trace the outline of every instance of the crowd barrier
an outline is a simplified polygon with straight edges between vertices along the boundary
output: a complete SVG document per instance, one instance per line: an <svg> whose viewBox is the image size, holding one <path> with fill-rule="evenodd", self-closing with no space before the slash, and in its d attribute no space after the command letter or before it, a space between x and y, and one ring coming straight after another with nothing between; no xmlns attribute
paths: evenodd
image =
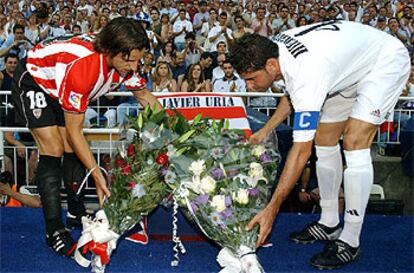
<svg viewBox="0 0 414 273"><path fill-rule="evenodd" d="M118 147L122 146L129 137L129 131L125 128L105 128L105 124L98 118L96 121L98 126L102 126L103 128L85 128L84 131L85 136L90 143L91 149L96 156L97 162L101 166L103 165L102 158L110 159L116 151ZM388 144L400 144L400 134L403 122L413 115L414 109L404 109L399 106L406 101L414 101L414 97L401 97L393 116L393 122L386 123L380 128L374 141L375 144L384 146ZM276 108L276 99L284 96L283 94L263 93L257 93L250 92L246 93L231 93L235 96L246 97L246 105L252 108L260 111L270 116ZM4 132L29 132L28 128L4 127L0 127L0 154L1 170L4 171L4 149L12 149L14 156L13 166L15 174L17 171L17 151L16 147L11 147L5 144L4 136ZM10 91L0 91L0 96L3 98L0 107L4 109L3 113L7 113L10 106ZM273 98L273 105L257 105L257 98ZM24 161L28 163L29 158L33 153L37 154L35 146L25 147L26 160ZM25 168L26 177L25 180L27 186L31 186L33 182L29 177L30 171L30 166L26 163ZM131 92L113 92L106 94L109 96L132 96ZM95 196L93 184L91 180L86 187L91 192L91 196ZM100 109L112 109L100 104L99 100L94 108L97 112ZM160 95L165 95L165 93L153 93L155 96ZM290 125L291 120L287 119L285 124ZM15 175L15 182L17 182L17 176ZM225 93L227 96L229 93Z"/></svg>

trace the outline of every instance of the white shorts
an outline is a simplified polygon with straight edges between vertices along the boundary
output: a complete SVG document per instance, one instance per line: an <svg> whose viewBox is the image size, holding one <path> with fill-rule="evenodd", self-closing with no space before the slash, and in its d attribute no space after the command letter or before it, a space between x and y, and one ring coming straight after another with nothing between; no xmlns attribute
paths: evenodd
<svg viewBox="0 0 414 273"><path fill-rule="evenodd" d="M400 44L395 42L390 45L384 45L384 51L378 56L378 60L371 72L355 85L327 99L322 107L320 123L331 123L345 121L350 117L373 124L378 125L382 124L390 115L394 109L409 77L410 71L410 58L407 49Z"/></svg>

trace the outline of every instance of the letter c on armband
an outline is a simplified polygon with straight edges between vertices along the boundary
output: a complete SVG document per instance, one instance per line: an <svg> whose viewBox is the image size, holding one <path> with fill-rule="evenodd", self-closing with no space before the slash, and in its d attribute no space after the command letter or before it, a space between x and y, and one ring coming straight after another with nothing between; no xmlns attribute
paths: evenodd
<svg viewBox="0 0 414 273"><path fill-rule="evenodd" d="M318 123L320 112L318 111L305 111L301 112L296 112L294 116L294 124L293 129L296 130L316 130Z"/></svg>

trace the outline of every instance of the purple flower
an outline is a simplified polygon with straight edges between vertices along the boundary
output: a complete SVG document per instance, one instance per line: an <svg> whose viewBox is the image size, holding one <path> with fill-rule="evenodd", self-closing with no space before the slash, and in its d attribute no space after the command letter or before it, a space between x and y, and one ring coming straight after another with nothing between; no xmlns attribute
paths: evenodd
<svg viewBox="0 0 414 273"><path fill-rule="evenodd" d="M248 190L250 195L253 196L258 196L259 192L260 191L256 188L253 188Z"/></svg>
<svg viewBox="0 0 414 273"><path fill-rule="evenodd" d="M212 177L216 180L218 180L222 178L223 176L223 172L221 168L216 167L212 169L210 173Z"/></svg>
<svg viewBox="0 0 414 273"><path fill-rule="evenodd" d="M225 198L225 203L226 207L230 207L232 203L232 201L230 195L227 195Z"/></svg>
<svg viewBox="0 0 414 273"><path fill-rule="evenodd" d="M217 226L223 229L227 228L226 227L226 223L223 220L221 213L217 212L212 212L208 217L212 224Z"/></svg>
<svg viewBox="0 0 414 273"><path fill-rule="evenodd" d="M190 204L193 211L196 212L198 209L198 205L195 203L197 202L191 201Z"/></svg>
<svg viewBox="0 0 414 273"><path fill-rule="evenodd" d="M224 219L228 219L232 217L232 211L229 209L227 209L223 211L220 213L220 216Z"/></svg>
<svg viewBox="0 0 414 273"><path fill-rule="evenodd" d="M272 160L270 156L270 155L267 154L263 154L260 156L260 160L264 163L270 163Z"/></svg>
<svg viewBox="0 0 414 273"><path fill-rule="evenodd" d="M207 203L209 199L209 195L205 194L201 195L200 195L195 198L193 202L197 205L204 204L206 204Z"/></svg>
<svg viewBox="0 0 414 273"><path fill-rule="evenodd" d="M165 176L167 174L168 170L168 168L164 167L162 169L161 167L160 173L161 171L161 175Z"/></svg>

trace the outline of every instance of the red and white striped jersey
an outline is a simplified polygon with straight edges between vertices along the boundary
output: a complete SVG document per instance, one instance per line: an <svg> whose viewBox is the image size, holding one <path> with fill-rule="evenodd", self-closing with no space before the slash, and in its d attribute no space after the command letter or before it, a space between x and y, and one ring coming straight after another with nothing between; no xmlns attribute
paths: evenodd
<svg viewBox="0 0 414 273"><path fill-rule="evenodd" d="M28 53L27 64L27 69L37 84L48 94L59 101L62 106L63 110L73 112L85 112L90 101L99 97L118 87L121 82L125 80L115 69L108 69L107 61L105 55L94 51L92 44L94 37L90 35L83 35L64 39L60 38L49 42L44 42L37 45Z"/></svg>

